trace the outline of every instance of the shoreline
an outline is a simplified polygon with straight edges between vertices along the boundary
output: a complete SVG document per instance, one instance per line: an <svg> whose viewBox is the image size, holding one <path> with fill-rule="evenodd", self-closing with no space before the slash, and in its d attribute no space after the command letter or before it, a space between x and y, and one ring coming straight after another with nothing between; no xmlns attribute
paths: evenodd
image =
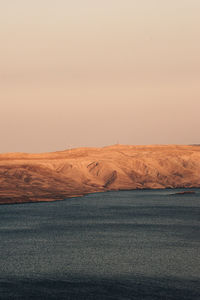
<svg viewBox="0 0 200 300"><path fill-rule="evenodd" d="M168 145L163 146L157 145L142 146L126 145L115 145L113 146L98 148L79 148L58 152L38 154L26 154L20 153L0 154L0 204L14 204L32 202L51 202L93 193L109 191L142 190L148 189L185 188L191 188L200 187L200 146Z"/></svg>
<svg viewBox="0 0 200 300"><path fill-rule="evenodd" d="M10 202L3 202L2 204L0 199L0 206L3 205L18 205L32 203L44 203L61 202L70 199L74 199L84 197L88 195L91 195L99 193L119 192L138 191L153 191L176 190L188 190L185 192L189 191L189 193L183 193L183 195L187 194L195 194L195 192L193 193L192 192L191 190L200 189L200 185L199 187L188 187L190 188L184 187L178 187L172 188L174 187L158 188L150 188L132 189L121 189L115 190L99 191L88 193L77 195L73 195L65 198L59 199L40 200L28 201ZM170 194L174 196L177 195L182 195L182 193L176 193L174 194Z"/></svg>

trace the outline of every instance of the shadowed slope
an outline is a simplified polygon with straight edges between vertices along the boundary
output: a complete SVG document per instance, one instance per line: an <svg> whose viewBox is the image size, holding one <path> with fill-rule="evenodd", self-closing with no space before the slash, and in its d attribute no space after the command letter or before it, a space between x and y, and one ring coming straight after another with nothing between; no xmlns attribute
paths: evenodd
<svg viewBox="0 0 200 300"><path fill-rule="evenodd" d="M0 154L0 203L15 203L33 201L51 201L84 194L89 193L109 190L128 189L161 188L194 187L200 187L200 148L197 146L178 146L174 145L164 146L134 146L116 145L102 148L81 148L68 150L59 152L39 154L14 153L4 154Z"/></svg>

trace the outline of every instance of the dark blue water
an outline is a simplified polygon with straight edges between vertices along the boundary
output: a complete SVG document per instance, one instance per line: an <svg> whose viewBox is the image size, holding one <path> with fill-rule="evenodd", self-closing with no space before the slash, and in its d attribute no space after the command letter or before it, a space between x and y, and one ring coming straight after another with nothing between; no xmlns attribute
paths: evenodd
<svg viewBox="0 0 200 300"><path fill-rule="evenodd" d="M195 189L196 194L186 195L171 195L178 190L132 191L112 192L86 195L88 196L50 203L40 203L0 206L0 299L162 299L200 299L200 189Z"/></svg>

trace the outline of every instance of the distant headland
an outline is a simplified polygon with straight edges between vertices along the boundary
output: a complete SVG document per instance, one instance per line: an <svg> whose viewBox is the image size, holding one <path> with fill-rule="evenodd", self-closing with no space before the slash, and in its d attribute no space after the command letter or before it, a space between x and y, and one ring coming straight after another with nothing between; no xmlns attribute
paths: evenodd
<svg viewBox="0 0 200 300"><path fill-rule="evenodd" d="M200 187L200 147L197 145L184 146L180 145L155 145L143 146L121 145L114 145L101 148L80 148L50 153L35 154L21 153L14 153L0 154L0 204L62 200L66 198L84 195L90 193L114 190L149 189L180 188L180 187L189 188Z"/></svg>

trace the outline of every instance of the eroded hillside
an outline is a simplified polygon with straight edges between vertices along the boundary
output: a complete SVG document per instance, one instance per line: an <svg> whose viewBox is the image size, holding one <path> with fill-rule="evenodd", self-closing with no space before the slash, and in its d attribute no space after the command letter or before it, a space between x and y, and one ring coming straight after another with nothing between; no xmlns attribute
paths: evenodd
<svg viewBox="0 0 200 300"><path fill-rule="evenodd" d="M178 146L174 145L164 146L134 146L117 145L103 148L81 148L51 153L37 154L16 153L4 154L0 154L0 203L16 203L34 201L48 201L59 200L69 197L83 195L87 193L111 190L128 189L161 188L194 187L200 187L200 147L196 146Z"/></svg>

